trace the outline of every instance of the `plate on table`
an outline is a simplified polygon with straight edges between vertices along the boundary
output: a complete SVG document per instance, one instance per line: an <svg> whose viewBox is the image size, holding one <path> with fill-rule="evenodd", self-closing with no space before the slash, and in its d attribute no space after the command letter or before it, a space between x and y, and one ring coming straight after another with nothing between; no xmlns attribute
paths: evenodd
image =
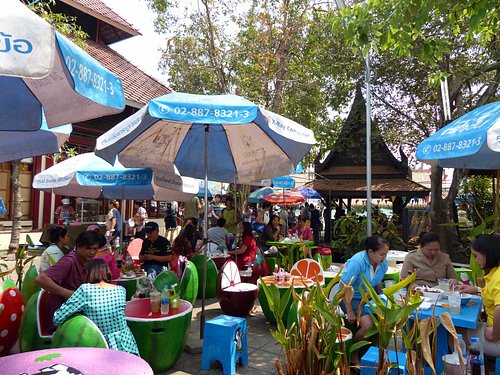
<svg viewBox="0 0 500 375"><path fill-rule="evenodd" d="M133 274L134 275L129 275L125 274L123 275L119 278L126 279L131 279L137 277L137 275Z"/></svg>

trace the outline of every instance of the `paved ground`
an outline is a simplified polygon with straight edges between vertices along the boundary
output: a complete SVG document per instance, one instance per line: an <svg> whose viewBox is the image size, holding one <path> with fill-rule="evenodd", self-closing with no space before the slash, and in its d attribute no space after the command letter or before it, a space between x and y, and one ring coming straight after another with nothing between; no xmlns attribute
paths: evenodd
<svg viewBox="0 0 500 375"><path fill-rule="evenodd" d="M249 360L249 367L244 367L238 366L236 374L253 374L257 375L276 374L275 360L280 356L280 348L270 333L270 329L274 329L273 326L266 324L264 316L259 306L255 317L247 317L248 354ZM199 320L201 313L201 300L198 300L193 310L193 318L191 328L191 332L188 340L187 347L173 368L162 374L222 374L222 368L218 362L213 362L210 371L201 371L201 350L203 343L199 338L200 325ZM205 312L207 320L223 313L222 312L216 299L208 299Z"/></svg>

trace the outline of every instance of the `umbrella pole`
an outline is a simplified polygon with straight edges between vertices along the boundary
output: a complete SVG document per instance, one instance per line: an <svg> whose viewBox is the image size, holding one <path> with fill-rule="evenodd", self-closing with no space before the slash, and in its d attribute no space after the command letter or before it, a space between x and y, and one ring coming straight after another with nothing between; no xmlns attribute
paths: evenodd
<svg viewBox="0 0 500 375"><path fill-rule="evenodd" d="M208 218L208 139L209 125L205 123L205 148L204 153L205 163L204 168L205 166L204 187L204 198L205 202L204 209L204 220L203 227L204 231L203 238L203 253L204 257L203 268L203 272L202 279L203 277L202 288L202 308L200 320L200 339L203 339L204 335L205 309L206 282L207 266L207 250L208 238L207 236L208 226L207 222Z"/></svg>

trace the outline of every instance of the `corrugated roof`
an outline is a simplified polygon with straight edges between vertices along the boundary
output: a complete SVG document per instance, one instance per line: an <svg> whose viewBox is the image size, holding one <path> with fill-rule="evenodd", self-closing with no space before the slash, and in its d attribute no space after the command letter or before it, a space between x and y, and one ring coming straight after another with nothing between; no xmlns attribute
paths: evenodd
<svg viewBox="0 0 500 375"><path fill-rule="evenodd" d="M109 23L114 26L126 31L132 35L141 35L139 31L132 25L115 12L108 6L100 0L59 0L77 9L81 10L85 10L85 13L90 14L99 19Z"/></svg>
<svg viewBox="0 0 500 375"><path fill-rule="evenodd" d="M331 180L317 179L304 185L313 188L319 192L325 194L329 192L337 197L341 197L362 198L366 197L366 192L367 188L366 179L341 179ZM406 178L404 179L372 179L372 194L374 198L382 196L380 195L397 196L405 195L422 197L429 194L430 190L424 186L417 183Z"/></svg>
<svg viewBox="0 0 500 375"><path fill-rule="evenodd" d="M127 60L121 55L109 47L87 39L87 52L103 65L122 79L125 96L125 99L142 104L146 104L150 100L171 92L172 90L144 72Z"/></svg>

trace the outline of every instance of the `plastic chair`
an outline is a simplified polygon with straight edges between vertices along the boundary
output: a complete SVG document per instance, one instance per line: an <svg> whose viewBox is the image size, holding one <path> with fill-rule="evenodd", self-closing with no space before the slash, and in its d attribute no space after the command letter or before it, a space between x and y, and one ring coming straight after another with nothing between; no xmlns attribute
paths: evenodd
<svg viewBox="0 0 500 375"><path fill-rule="evenodd" d="M22 284L21 289L21 293L23 297L24 301L28 302L32 295L41 290L41 289L35 282L35 280L38 275L38 271L35 265L32 265L25 274Z"/></svg>
<svg viewBox="0 0 500 375"><path fill-rule="evenodd" d="M217 279L218 273L217 268L214 262L211 258L207 258L207 264L206 287L205 298L212 298L216 297L217 293ZM190 260L196 267L198 274L198 298L202 298L203 288L203 270L204 256L201 254L195 254Z"/></svg>
<svg viewBox="0 0 500 375"><path fill-rule="evenodd" d="M197 298L198 288L198 273L196 267L192 262L188 261L183 273L182 277L180 281L180 298L189 301L193 306Z"/></svg>
<svg viewBox="0 0 500 375"><path fill-rule="evenodd" d="M223 252L219 249L219 245L217 243L210 241L208 241L207 244L207 252L208 254L217 253L221 253Z"/></svg>
<svg viewBox="0 0 500 375"><path fill-rule="evenodd" d="M107 341L98 326L90 319L83 315L75 315L70 318L58 326L58 327L52 338L52 347L56 348L71 347L92 347L109 349Z"/></svg>
<svg viewBox="0 0 500 375"><path fill-rule="evenodd" d="M237 264L232 260L228 260L220 270L217 281L217 297L222 310L225 314L233 316L247 316L253 307L258 294L258 290L257 285L250 283L242 283Z"/></svg>
<svg viewBox="0 0 500 375"><path fill-rule="evenodd" d="M50 329L52 326L52 316L47 315L48 309L48 301L49 293L42 289L42 290L33 295L28 302L21 321L19 332L19 343L20 351L23 352L50 348L52 344L53 335Z"/></svg>
<svg viewBox="0 0 500 375"><path fill-rule="evenodd" d="M130 255L134 261L135 264L140 264L139 255L142 247L143 241L143 240L138 238L133 240L128 244L127 251Z"/></svg>
<svg viewBox="0 0 500 375"><path fill-rule="evenodd" d="M316 261L312 259L306 258L308 259L302 259L295 263L292 268L290 272L291 276L301 276L306 277L314 281L314 282L318 281L320 284L324 284L324 279L323 270L320 264Z"/></svg>
<svg viewBox="0 0 500 375"><path fill-rule="evenodd" d="M164 271L157 275L154 281L153 282L154 287L160 292L164 289L164 285L168 285L170 288L175 284L179 285L179 281L178 277L176 273L172 271Z"/></svg>

